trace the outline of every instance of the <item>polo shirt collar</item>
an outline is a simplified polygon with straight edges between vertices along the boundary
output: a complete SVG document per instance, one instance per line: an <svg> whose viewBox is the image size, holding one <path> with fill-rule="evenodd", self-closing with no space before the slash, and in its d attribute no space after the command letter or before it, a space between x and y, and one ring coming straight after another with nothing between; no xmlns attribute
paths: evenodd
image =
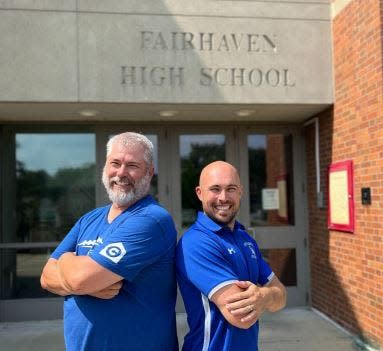
<svg viewBox="0 0 383 351"><path fill-rule="evenodd" d="M199 211L197 216L197 220L196 222L210 231L215 232L213 233L221 234L226 229L228 229L228 227L219 225L219 224L214 221L203 212ZM244 229L243 225L237 221L235 221L233 232L234 232L239 229Z"/></svg>

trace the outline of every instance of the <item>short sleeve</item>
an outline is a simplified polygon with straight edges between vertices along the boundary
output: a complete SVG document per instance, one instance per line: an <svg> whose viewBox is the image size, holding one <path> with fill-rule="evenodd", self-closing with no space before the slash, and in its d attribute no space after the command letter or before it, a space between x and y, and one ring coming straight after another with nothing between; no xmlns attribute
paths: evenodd
<svg viewBox="0 0 383 351"><path fill-rule="evenodd" d="M191 281L193 285L205 295L209 297L222 286L232 283L239 279L231 267L230 263L226 258L221 244L203 233L189 232L184 235L177 248L176 262L178 274Z"/></svg>
<svg viewBox="0 0 383 351"><path fill-rule="evenodd" d="M54 251L51 255L51 258L58 259L59 259L61 255L67 252L75 252L76 250L77 241L80 230L81 223L81 219L76 222L76 223Z"/></svg>
<svg viewBox="0 0 383 351"><path fill-rule="evenodd" d="M274 274L272 270L268 264L264 259L261 252L260 251L258 246L255 241L253 241L255 248L257 257L258 275L258 279L256 283L257 283L263 286L267 284L271 281L274 276Z"/></svg>
<svg viewBox="0 0 383 351"><path fill-rule="evenodd" d="M175 248L176 238L176 232L172 220L159 221L155 218L147 216L135 216L128 219L106 237L103 243L89 252L89 256L105 268L121 276L130 281L132 281L141 270L158 260L167 253Z"/></svg>

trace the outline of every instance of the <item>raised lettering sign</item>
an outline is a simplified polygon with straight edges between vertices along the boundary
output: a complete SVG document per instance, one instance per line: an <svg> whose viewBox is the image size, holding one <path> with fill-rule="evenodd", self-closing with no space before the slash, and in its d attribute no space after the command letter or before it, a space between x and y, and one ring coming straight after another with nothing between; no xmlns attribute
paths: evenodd
<svg viewBox="0 0 383 351"><path fill-rule="evenodd" d="M202 87L224 86L233 87L279 87L292 88L296 86L294 75L289 68L272 66L268 67L205 67L201 66L198 74L187 66L158 65L154 66L138 65L121 65L121 85L126 86L183 87L192 79ZM140 50L147 51L186 52L201 51L222 53L223 56L233 53L251 55L255 54L270 55L278 55L277 36L264 33L224 33L219 34L211 32L161 32L140 30Z"/></svg>

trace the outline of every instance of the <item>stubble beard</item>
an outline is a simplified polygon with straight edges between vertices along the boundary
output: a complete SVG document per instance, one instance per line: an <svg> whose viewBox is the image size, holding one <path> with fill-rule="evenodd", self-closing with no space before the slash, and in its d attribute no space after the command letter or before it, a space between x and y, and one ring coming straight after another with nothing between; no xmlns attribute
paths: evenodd
<svg viewBox="0 0 383 351"><path fill-rule="evenodd" d="M205 214L216 223L222 226L226 226L233 222L235 220L238 210L237 211L233 211L231 215L225 218L219 217L213 212L207 211L204 210Z"/></svg>

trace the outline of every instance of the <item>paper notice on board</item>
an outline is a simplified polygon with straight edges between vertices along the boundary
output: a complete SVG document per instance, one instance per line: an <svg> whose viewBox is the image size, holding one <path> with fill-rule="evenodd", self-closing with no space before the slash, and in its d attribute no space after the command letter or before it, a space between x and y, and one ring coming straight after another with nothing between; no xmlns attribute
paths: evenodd
<svg viewBox="0 0 383 351"><path fill-rule="evenodd" d="M266 188L262 189L262 209L265 210L278 210L279 208L279 189L277 188Z"/></svg>
<svg viewBox="0 0 383 351"><path fill-rule="evenodd" d="M330 196L329 203L330 201L331 218L331 222L338 224L348 225L350 221L349 214L349 208L348 206L349 202L348 193L348 189L347 170L341 171L331 172L329 182L330 187L329 192Z"/></svg>

